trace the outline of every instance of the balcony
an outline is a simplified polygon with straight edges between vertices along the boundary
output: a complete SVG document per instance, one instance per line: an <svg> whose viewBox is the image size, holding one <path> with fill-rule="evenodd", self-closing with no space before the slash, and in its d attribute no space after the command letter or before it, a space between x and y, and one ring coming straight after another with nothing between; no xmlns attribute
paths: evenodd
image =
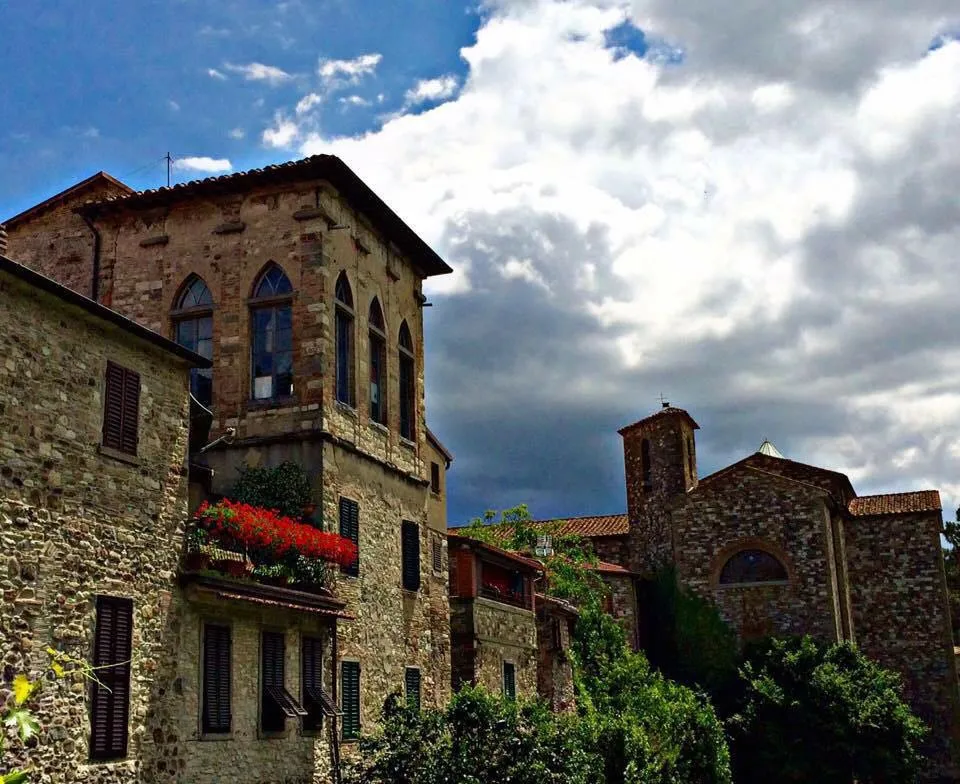
<svg viewBox="0 0 960 784"><path fill-rule="evenodd" d="M481 597L520 608L528 609L532 608L530 596L521 591L505 590L495 585L486 584L481 586L478 593Z"/></svg>
<svg viewBox="0 0 960 784"><path fill-rule="evenodd" d="M230 578L235 581L251 582L278 587L288 587L300 592L331 596L332 570L355 562L358 553L353 542L339 535L322 531L312 526L258 507L223 500L213 505L203 504L194 516L189 529L183 567L183 574Z"/></svg>

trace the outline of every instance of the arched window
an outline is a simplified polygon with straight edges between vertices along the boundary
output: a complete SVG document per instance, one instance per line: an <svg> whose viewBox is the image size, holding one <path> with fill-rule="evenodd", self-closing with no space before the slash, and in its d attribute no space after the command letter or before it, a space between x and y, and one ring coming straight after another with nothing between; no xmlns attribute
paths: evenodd
<svg viewBox="0 0 960 784"><path fill-rule="evenodd" d="M788 574L786 568L779 559L764 550L758 549L743 549L731 556L722 567L719 577L719 584L724 585L750 583L779 583L788 581Z"/></svg>
<svg viewBox="0 0 960 784"><path fill-rule="evenodd" d="M368 319L369 329L370 396L370 416L372 421L385 425L387 421L386 393L386 343L385 324L381 307L376 296L371 302Z"/></svg>
<svg viewBox="0 0 960 784"><path fill-rule="evenodd" d="M250 307L251 311L252 338L251 343L252 397L257 400L271 400L287 398L293 395L292 286L287 276L279 266L272 262L261 272L254 286Z"/></svg>
<svg viewBox="0 0 960 784"><path fill-rule="evenodd" d="M641 440L641 465L643 488L644 492L652 490L652 474L650 454L650 443L648 439Z"/></svg>
<svg viewBox="0 0 960 784"><path fill-rule="evenodd" d="M689 435L686 439L687 447L688 469L691 482L694 478L696 473L695 466L694 440Z"/></svg>
<svg viewBox="0 0 960 784"><path fill-rule="evenodd" d="M412 338L407 324L404 320L399 331L399 397L400 419L400 434L402 438L413 441L415 437L416 407L416 386L415 359Z"/></svg>
<svg viewBox="0 0 960 784"><path fill-rule="evenodd" d="M354 385L354 315L352 291L345 272L341 272L336 282L335 291L335 330L336 352L336 400L352 407L355 406Z"/></svg>
<svg viewBox="0 0 960 784"><path fill-rule="evenodd" d="M183 346L208 359L212 359L212 318L213 302L211 292L203 279L192 274L184 283L175 301L171 317L173 321L176 342ZM212 368L193 368L191 372L191 393L204 407L212 404Z"/></svg>

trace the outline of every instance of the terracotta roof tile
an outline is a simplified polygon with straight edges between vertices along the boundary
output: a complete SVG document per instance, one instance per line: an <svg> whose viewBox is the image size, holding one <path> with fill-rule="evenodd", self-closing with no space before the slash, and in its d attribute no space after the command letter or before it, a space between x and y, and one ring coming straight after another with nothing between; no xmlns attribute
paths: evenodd
<svg viewBox="0 0 960 784"><path fill-rule="evenodd" d="M599 561L594 570L603 574L618 575L626 577L635 575L634 573L620 565L602 561Z"/></svg>
<svg viewBox="0 0 960 784"><path fill-rule="evenodd" d="M933 490L856 497L850 500L848 507L850 514L857 517L940 511L942 507L938 490Z"/></svg>
<svg viewBox="0 0 960 784"><path fill-rule="evenodd" d="M626 514L590 516L532 521L533 525L551 529L552 533L563 535L577 535L587 537L622 536L629 532L629 520ZM490 528L503 542L513 534L513 526L503 525L495 525ZM459 534L463 533L464 528L449 528L448 533Z"/></svg>
<svg viewBox="0 0 960 784"><path fill-rule="evenodd" d="M540 562L513 551L509 551L472 538L448 531L448 541L452 544L461 544L476 550L482 550L513 561L533 571L543 572L544 568Z"/></svg>

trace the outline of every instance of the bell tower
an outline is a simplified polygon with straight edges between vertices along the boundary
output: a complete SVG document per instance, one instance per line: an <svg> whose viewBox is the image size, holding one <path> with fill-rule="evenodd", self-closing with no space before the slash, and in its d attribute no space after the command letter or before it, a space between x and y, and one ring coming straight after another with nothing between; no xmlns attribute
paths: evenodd
<svg viewBox="0 0 960 784"><path fill-rule="evenodd" d="M664 403L661 410L618 431L623 438L627 503L631 532L632 568L637 571L648 572L673 561L673 546L669 506L671 500L695 487L697 483L695 432L700 427L687 412Z"/></svg>

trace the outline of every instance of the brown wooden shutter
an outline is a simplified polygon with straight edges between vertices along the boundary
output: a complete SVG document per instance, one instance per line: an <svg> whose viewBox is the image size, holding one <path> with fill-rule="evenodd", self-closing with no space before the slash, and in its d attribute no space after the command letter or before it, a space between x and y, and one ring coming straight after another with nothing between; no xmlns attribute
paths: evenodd
<svg viewBox="0 0 960 784"><path fill-rule="evenodd" d="M309 715L303 718L303 729L308 730L317 730L321 728L324 709L324 703L322 691L322 643L320 639L309 637L303 637L301 643L302 686L304 706Z"/></svg>
<svg viewBox="0 0 960 784"><path fill-rule="evenodd" d="M108 361L105 382L103 429L103 446L133 455L137 454L138 437L140 382L139 374Z"/></svg>
<svg viewBox="0 0 960 784"><path fill-rule="evenodd" d="M123 424L121 446L121 450L132 455L137 455L138 439L140 380L139 374L125 368L123 386Z"/></svg>
<svg viewBox="0 0 960 784"><path fill-rule="evenodd" d="M130 681L130 662L132 646L132 600L111 597L98 597L96 605L97 614L94 645L94 665L99 683L94 682L91 689L91 731L89 755L93 760L123 759L127 752Z"/></svg>
<svg viewBox="0 0 960 784"><path fill-rule="evenodd" d="M108 360L105 382L103 432L103 446L119 450L122 445L123 423L123 403L124 369Z"/></svg>
<svg viewBox="0 0 960 784"><path fill-rule="evenodd" d="M434 572L442 572L442 541L439 536L434 536L432 540L432 568Z"/></svg>
<svg viewBox="0 0 960 784"><path fill-rule="evenodd" d="M402 584L404 589L408 591L417 591L420 587L420 560L419 527L415 522L403 521L401 535L402 557Z"/></svg>
<svg viewBox="0 0 960 784"><path fill-rule="evenodd" d="M231 627L207 624L204 628L203 694L203 733L230 733L231 727Z"/></svg>
<svg viewBox="0 0 960 784"><path fill-rule="evenodd" d="M284 681L284 634L275 632L263 632L262 637L262 664L261 675L262 685L261 714L262 730L270 732L283 731L285 724L285 714L274 694L278 688L282 689Z"/></svg>

